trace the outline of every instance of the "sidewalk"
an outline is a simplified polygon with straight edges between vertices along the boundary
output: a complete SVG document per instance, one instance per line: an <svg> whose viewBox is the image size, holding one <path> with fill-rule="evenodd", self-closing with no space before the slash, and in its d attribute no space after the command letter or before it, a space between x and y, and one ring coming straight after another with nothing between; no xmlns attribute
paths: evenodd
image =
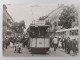
<svg viewBox="0 0 80 60"><path fill-rule="evenodd" d="M61 48L59 48L55 51L54 52L54 48L50 48L51 51L53 51L55 55L62 57L72 57L70 56L75 57L77 56L73 56L73 54L72 49L70 53L71 54L67 54L67 52L64 52L66 51Z"/></svg>
<svg viewBox="0 0 80 60"><path fill-rule="evenodd" d="M15 48L14 47L12 48L8 47L8 49L4 50L3 55L5 57L24 57L28 56L26 57L32 56L30 52L29 53L27 48L23 48L22 53L18 54L20 53L14 53Z"/></svg>
<svg viewBox="0 0 80 60"><path fill-rule="evenodd" d="M78 57L76 56L72 56L73 54L72 50L70 54L67 54L63 49L59 49L59 48L55 51L54 52L54 48L50 48L50 50L46 53L48 54L31 54L31 52L29 52L27 48L23 48L23 49L22 53L18 54L20 53L14 53L14 48L15 50L14 46L13 48L8 47L8 49L5 49L3 52L3 56L6 57Z"/></svg>

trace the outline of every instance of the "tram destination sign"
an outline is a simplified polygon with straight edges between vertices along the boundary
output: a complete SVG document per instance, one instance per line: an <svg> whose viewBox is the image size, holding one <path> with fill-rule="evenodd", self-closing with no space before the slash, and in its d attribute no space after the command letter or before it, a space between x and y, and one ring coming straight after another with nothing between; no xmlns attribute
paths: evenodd
<svg viewBox="0 0 80 60"><path fill-rule="evenodd" d="M37 20L36 25L45 25L45 21L38 21Z"/></svg>

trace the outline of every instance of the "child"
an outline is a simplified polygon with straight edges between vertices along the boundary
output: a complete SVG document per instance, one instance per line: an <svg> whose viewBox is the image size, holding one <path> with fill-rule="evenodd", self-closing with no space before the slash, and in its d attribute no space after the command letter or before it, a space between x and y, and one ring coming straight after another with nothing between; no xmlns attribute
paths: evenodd
<svg viewBox="0 0 80 60"><path fill-rule="evenodd" d="M60 40L59 43L58 47L61 48L62 46L62 42Z"/></svg>

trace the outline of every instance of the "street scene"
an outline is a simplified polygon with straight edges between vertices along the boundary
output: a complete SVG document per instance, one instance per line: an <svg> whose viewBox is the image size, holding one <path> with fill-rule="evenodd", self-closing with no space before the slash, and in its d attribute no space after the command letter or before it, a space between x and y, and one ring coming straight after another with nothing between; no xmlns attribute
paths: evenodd
<svg viewBox="0 0 80 60"><path fill-rule="evenodd" d="M78 6L74 4L54 4L46 5L48 4L44 5L35 5L19 4L4 4L3 7L3 41L2 39L3 45L2 44L3 49L2 50L4 58L5 57L77 57L79 53L79 45L78 28Z"/></svg>
<svg viewBox="0 0 80 60"><path fill-rule="evenodd" d="M16 53L12 52L14 51L14 48L8 48L7 50L3 52L5 57L69 57L73 56L73 52L70 53L72 54L69 54L65 53L65 51L61 49L57 49L56 53L55 51L54 53L54 49L52 48L46 53L45 54L41 53L37 54L33 54L30 52L29 51L27 48L23 48L23 52L19 54L20 53ZM76 57L76 56L75 55L75 57Z"/></svg>

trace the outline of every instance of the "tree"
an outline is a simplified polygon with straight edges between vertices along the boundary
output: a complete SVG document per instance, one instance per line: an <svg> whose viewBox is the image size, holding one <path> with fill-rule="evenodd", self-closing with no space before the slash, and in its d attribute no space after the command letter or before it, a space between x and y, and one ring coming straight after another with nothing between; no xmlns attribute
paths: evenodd
<svg viewBox="0 0 80 60"><path fill-rule="evenodd" d="M24 31L25 27L25 22L23 21L19 21L21 22L14 22L11 28L14 32L14 35L17 37L22 38L23 36Z"/></svg>
<svg viewBox="0 0 80 60"><path fill-rule="evenodd" d="M18 29L19 23L18 22L14 22L11 28L15 33L18 33Z"/></svg>
<svg viewBox="0 0 80 60"><path fill-rule="evenodd" d="M11 29L17 33L23 33L25 28L25 22L23 21L19 22L18 24L18 22L14 22L12 27L13 28Z"/></svg>
<svg viewBox="0 0 80 60"><path fill-rule="evenodd" d="M53 32L54 36L55 36L57 28L57 22L52 23L54 24L54 27Z"/></svg>
<svg viewBox="0 0 80 60"><path fill-rule="evenodd" d="M76 17L77 12L76 14L77 11L75 11L75 7L73 6L65 6L63 9L61 14L59 18L60 19L59 24L59 26L62 26L63 28L67 28L67 29L72 27L72 22L74 22Z"/></svg>
<svg viewBox="0 0 80 60"><path fill-rule="evenodd" d="M22 33L24 32L25 26L25 22L23 21L22 20L19 24L19 32Z"/></svg>

